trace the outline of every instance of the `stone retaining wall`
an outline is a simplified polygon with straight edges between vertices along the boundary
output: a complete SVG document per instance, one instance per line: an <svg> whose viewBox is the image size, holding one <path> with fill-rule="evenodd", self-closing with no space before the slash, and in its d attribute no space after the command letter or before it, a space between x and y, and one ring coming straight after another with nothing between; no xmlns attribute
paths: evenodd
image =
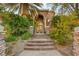
<svg viewBox="0 0 79 59"><path fill-rule="evenodd" d="M15 55L23 51L25 46L25 43L27 43L22 40L17 40L19 41L9 42L7 44L6 55L13 56L11 55Z"/></svg>
<svg viewBox="0 0 79 59"><path fill-rule="evenodd" d="M2 36L0 34L0 56L5 56L5 52L6 46L5 48L6 45L4 40Z"/></svg>
<svg viewBox="0 0 79 59"><path fill-rule="evenodd" d="M73 47L73 53L75 56L79 56L79 27L76 27L74 30L73 37L74 35Z"/></svg>
<svg viewBox="0 0 79 59"><path fill-rule="evenodd" d="M7 42L6 44L7 48L5 52L6 56L13 56L17 55L23 51L24 51L24 48L26 44L29 39L32 39L30 38L27 40L22 40L20 39L16 41L12 42Z"/></svg>

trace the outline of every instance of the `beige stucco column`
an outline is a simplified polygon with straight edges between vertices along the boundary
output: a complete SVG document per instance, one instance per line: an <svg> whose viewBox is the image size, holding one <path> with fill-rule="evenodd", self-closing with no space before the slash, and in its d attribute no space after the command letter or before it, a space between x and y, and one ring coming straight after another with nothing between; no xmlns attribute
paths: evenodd
<svg viewBox="0 0 79 59"><path fill-rule="evenodd" d="M46 33L46 18L47 20L46 16L44 16L44 21L45 31Z"/></svg>

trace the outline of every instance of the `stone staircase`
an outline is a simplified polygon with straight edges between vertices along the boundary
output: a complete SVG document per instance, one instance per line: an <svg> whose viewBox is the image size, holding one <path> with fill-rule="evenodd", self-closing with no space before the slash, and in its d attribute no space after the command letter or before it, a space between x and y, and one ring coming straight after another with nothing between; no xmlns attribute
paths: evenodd
<svg viewBox="0 0 79 59"><path fill-rule="evenodd" d="M33 36L31 40L28 40L24 49L25 50L51 50L55 49L53 41L46 35L37 35Z"/></svg>

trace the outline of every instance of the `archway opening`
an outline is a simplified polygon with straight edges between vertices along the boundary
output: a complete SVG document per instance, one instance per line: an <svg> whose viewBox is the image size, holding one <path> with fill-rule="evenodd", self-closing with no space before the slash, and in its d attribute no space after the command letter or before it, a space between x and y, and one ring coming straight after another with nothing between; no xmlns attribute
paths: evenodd
<svg viewBox="0 0 79 59"><path fill-rule="evenodd" d="M35 33L45 33L45 27L44 20L44 16L42 14L38 14L38 15L35 20Z"/></svg>

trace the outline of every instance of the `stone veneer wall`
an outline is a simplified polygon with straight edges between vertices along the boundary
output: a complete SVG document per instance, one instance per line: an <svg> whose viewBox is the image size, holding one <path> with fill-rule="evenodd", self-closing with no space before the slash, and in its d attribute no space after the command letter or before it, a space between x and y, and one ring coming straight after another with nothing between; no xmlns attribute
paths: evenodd
<svg viewBox="0 0 79 59"><path fill-rule="evenodd" d="M0 34L0 56L5 56L6 54L5 53L6 45L4 40L2 39L4 39Z"/></svg>
<svg viewBox="0 0 79 59"><path fill-rule="evenodd" d="M74 35L73 47L73 52L74 56L79 56L79 27L76 27L74 30L73 37Z"/></svg>
<svg viewBox="0 0 79 59"><path fill-rule="evenodd" d="M0 16L0 52L0 56L5 56L6 54L5 55L6 44L4 38L3 31L4 33L4 28L1 24L2 24L2 16Z"/></svg>

